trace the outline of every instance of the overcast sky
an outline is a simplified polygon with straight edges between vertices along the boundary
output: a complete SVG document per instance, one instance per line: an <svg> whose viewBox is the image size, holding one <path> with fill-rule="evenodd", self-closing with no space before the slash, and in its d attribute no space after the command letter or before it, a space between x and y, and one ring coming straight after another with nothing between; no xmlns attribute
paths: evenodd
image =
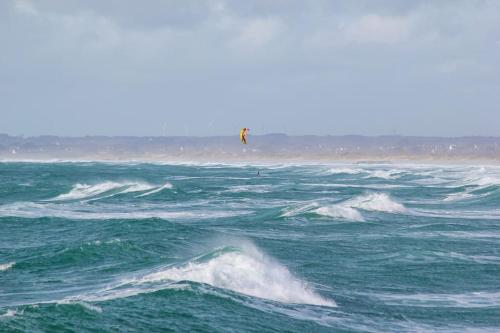
<svg viewBox="0 0 500 333"><path fill-rule="evenodd" d="M387 134L456 136L463 135L500 135L500 1L452 0L448 1L366 0L317 0L179 1L159 0L137 1L109 0L0 0L0 132L16 135L225 135L237 133L241 127L251 127L253 134L272 133L335 135L352 134L376 135Z"/></svg>

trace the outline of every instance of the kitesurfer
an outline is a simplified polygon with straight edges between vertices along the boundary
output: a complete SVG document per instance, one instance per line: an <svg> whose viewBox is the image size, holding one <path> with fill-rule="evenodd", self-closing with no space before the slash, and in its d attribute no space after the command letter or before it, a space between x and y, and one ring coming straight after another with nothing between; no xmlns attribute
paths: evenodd
<svg viewBox="0 0 500 333"><path fill-rule="evenodd" d="M251 129L247 128L242 128L240 131L240 139L243 144L247 144L247 137L248 131Z"/></svg>

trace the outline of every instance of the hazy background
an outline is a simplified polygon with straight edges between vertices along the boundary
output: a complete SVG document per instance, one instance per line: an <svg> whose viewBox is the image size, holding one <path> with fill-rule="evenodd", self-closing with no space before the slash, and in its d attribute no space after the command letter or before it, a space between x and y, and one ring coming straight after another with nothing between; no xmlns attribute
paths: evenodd
<svg viewBox="0 0 500 333"><path fill-rule="evenodd" d="M405 1L320 1L263 0L259 1L229 1L15 0L1 0L0 8L0 132L16 135L224 135L237 133L240 127L249 126L254 133L283 132L290 134L336 134L471 135L500 135L500 1Z"/></svg>

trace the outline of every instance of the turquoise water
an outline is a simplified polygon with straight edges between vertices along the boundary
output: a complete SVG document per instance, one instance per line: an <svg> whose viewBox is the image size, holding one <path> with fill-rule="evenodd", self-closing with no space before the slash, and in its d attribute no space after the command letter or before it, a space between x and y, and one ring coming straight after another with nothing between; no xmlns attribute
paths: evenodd
<svg viewBox="0 0 500 333"><path fill-rule="evenodd" d="M184 165L89 163L0 163L0 332L158 332L162 331L249 332L425 332L500 331L500 169L491 167L402 165L315 165L308 166Z"/></svg>

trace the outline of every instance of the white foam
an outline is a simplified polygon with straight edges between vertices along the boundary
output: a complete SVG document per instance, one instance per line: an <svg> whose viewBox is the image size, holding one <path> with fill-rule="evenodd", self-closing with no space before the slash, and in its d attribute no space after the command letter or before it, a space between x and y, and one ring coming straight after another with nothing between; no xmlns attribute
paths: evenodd
<svg viewBox="0 0 500 333"><path fill-rule="evenodd" d="M4 271L8 270L15 265L15 262L9 262L11 263L0 264L0 271Z"/></svg>
<svg viewBox="0 0 500 333"><path fill-rule="evenodd" d="M191 281L208 284L220 288L227 289L251 296L287 303L295 303L328 306L337 306L334 301L323 298L318 294L305 282L293 276L287 268L265 255L254 246L247 247L243 250L223 251L205 261L193 260L182 266L172 267L145 276L141 279L141 283L149 283L167 280L174 281Z"/></svg>
<svg viewBox="0 0 500 333"><path fill-rule="evenodd" d="M423 307L445 307L468 308L475 308L496 307L500 306L500 292L469 292L471 293L451 294L438 294L422 293L405 295L389 294L376 295L376 297L384 301L388 304L395 305L399 305Z"/></svg>
<svg viewBox="0 0 500 333"><path fill-rule="evenodd" d="M371 193L356 197L347 201L345 204L353 208L357 208L370 211L375 211L393 213L404 213L408 210L401 204L393 200L392 200L390 196L384 193Z"/></svg>
<svg viewBox="0 0 500 333"><path fill-rule="evenodd" d="M336 218L362 222L364 219L360 212L353 208L339 204L339 205L326 206L320 207L313 211L319 215L326 216Z"/></svg>

